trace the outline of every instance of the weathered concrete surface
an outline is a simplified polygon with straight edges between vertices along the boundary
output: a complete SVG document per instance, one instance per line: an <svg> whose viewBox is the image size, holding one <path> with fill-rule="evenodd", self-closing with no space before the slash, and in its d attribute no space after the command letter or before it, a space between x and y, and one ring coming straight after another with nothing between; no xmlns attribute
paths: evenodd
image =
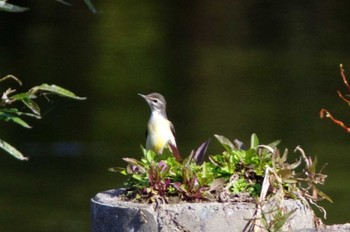
<svg viewBox="0 0 350 232"><path fill-rule="evenodd" d="M323 228L321 228L314 231L321 232L349 232L350 230L350 224L348 223L344 224L334 225L328 225Z"/></svg>
<svg viewBox="0 0 350 232"><path fill-rule="evenodd" d="M248 203L191 203L150 205L126 202L117 200L117 196L123 192L120 188L116 190L111 190L99 193L91 200L92 214L92 232L104 232L145 231L149 232L154 231L167 232L178 231L205 232L218 231L222 232L229 231L242 231L248 226L256 211L256 204ZM314 222L314 215L312 211L304 207L300 202L296 201L286 200L284 206L290 209L298 208L296 212L289 221L286 222L283 228L284 231L315 231Z"/></svg>

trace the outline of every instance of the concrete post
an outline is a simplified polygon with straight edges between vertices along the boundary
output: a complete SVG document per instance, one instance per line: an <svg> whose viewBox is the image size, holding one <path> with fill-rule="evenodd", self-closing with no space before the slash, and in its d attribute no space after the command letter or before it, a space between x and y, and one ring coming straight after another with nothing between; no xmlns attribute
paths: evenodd
<svg viewBox="0 0 350 232"><path fill-rule="evenodd" d="M232 231L242 231L252 225L252 220L256 212L256 205L253 203L220 203L216 202L204 203L157 204L159 205L132 203L119 200L118 196L123 193L123 189L116 189L99 193L91 200L92 214L92 232L120 232L131 231L150 232L154 231L165 232L181 231L202 232L221 231L219 232ZM283 207L289 210L297 209L290 219L284 224L283 231L314 231L315 227L314 222L315 218L312 210L308 209L299 201L288 200L284 200Z"/></svg>

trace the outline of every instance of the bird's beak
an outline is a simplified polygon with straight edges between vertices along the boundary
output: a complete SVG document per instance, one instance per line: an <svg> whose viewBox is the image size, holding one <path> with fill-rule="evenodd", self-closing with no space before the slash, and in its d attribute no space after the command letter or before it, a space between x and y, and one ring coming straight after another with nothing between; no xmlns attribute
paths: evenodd
<svg viewBox="0 0 350 232"><path fill-rule="evenodd" d="M145 99L147 103L149 102L149 98L145 95L138 93L138 95Z"/></svg>
<svg viewBox="0 0 350 232"><path fill-rule="evenodd" d="M147 96L142 94L138 93L138 95L145 99L147 99Z"/></svg>

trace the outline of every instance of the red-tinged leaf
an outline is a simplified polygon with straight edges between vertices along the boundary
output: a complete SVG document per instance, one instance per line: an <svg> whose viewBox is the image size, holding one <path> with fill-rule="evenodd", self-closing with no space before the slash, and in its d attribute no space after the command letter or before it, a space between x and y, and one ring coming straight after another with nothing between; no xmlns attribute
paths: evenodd
<svg viewBox="0 0 350 232"><path fill-rule="evenodd" d="M181 162L182 159L178 150L176 146L169 142L168 144L171 149L174 156L177 162Z"/></svg>
<svg viewBox="0 0 350 232"><path fill-rule="evenodd" d="M136 166L140 169L141 172L145 172L146 171L143 165L143 163L135 159L131 158L124 158L122 159L131 165Z"/></svg>
<svg viewBox="0 0 350 232"><path fill-rule="evenodd" d="M209 138L208 140L201 144L197 149L194 154L194 157L193 158L195 162L197 165L201 165L204 161L204 157L208 147L210 140Z"/></svg>

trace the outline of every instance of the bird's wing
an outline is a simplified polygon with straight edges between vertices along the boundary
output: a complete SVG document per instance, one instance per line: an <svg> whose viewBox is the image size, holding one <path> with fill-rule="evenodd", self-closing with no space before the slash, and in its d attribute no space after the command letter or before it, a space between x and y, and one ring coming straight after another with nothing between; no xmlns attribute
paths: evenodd
<svg viewBox="0 0 350 232"><path fill-rule="evenodd" d="M176 133L175 135L175 129L172 123L169 121L170 125L171 131L174 137L175 137Z"/></svg>

